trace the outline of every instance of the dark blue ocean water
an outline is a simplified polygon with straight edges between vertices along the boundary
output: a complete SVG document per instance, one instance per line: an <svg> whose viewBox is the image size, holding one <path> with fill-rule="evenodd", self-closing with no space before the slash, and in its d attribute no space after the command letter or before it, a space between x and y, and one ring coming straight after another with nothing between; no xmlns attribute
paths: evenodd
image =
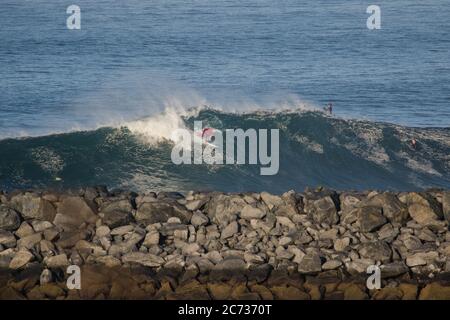
<svg viewBox="0 0 450 320"><path fill-rule="evenodd" d="M376 1L381 8L381 30L368 30L366 25L368 1L339 0L249 0L162 0L92 1L2 0L0 4L0 139L8 137L39 136L121 124L151 116L167 108L189 108L203 105L236 111L264 108L320 108L332 100L336 119L367 119L368 132L363 125L344 124L323 118L310 128L305 124L292 134L302 132L300 140L314 148L315 141L324 146L343 130L347 135L336 137L351 158L335 158L337 153L326 147L320 162L305 155L304 172L295 182L287 180L296 169L294 161L283 169L286 175L264 182L276 191L315 183L344 188L387 187L408 189L434 186L449 187L448 128L450 123L450 0L412 1ZM64 171L66 175L62 181L68 186L106 182L113 186L129 186L130 179L125 170L141 173L133 186L141 187L150 184L174 189L181 178L170 168L160 168L161 175L148 168L149 156L136 168L132 166L136 159L127 155L110 163L111 153L101 154L102 141L87 148L87 141L77 140L80 136L67 136L67 141L60 137L0 141L0 187L46 186ZM66 25L66 7L75 3L81 7L81 30L67 30ZM420 155L402 147L412 137L418 137L428 153ZM211 174L207 184L211 188L232 189L225 179ZM388 129L374 122L386 122L409 127L442 127L431 132L426 129ZM235 189L260 188L264 183L258 177L253 185L250 179ZM70 162L76 163L80 152L88 159L83 166L70 169ZM384 171L367 170L364 160ZM356 166L359 177L346 178ZM122 176L110 168L120 168L122 163ZM359 138L352 142L352 129Z"/></svg>

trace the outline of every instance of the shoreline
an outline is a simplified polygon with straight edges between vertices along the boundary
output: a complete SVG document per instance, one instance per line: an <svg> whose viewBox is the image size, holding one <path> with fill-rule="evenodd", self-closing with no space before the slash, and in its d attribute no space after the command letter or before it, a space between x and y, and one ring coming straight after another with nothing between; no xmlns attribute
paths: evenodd
<svg viewBox="0 0 450 320"><path fill-rule="evenodd" d="M338 192L331 190L316 191L308 189L301 193L290 191L278 196L264 192L254 193L189 192L185 194L170 192L140 194L126 191L109 191L104 187L90 187L75 191L28 191L0 192L0 299L335 299L450 299L450 190L430 190L422 192ZM66 285L68 265L78 265L81 269L81 290L69 290ZM380 273L381 289L368 289L366 284L369 266L378 266Z"/></svg>

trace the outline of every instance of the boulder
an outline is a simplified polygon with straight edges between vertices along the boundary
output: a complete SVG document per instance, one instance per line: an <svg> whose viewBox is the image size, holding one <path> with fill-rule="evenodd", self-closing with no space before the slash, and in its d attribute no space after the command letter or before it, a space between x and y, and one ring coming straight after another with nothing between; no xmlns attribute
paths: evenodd
<svg viewBox="0 0 450 320"><path fill-rule="evenodd" d="M49 268L60 268L65 267L69 265L69 261L66 255L67 254L59 254L59 255L48 257L44 259L44 264Z"/></svg>
<svg viewBox="0 0 450 320"><path fill-rule="evenodd" d="M163 223L168 221L170 217L175 217L180 219L183 223L187 223L191 220L192 213L188 211L183 207L177 203L173 201L160 201L156 202L146 202L141 204L137 210L135 216L135 220L139 223L146 225L157 223Z"/></svg>
<svg viewBox="0 0 450 320"><path fill-rule="evenodd" d="M330 195L325 197L317 200L306 200L305 207L304 209L310 218L314 221L319 224L325 223L331 225L338 223L339 217L337 213L338 209L334 199Z"/></svg>
<svg viewBox="0 0 450 320"><path fill-rule="evenodd" d="M90 207L83 198L76 196L67 196L62 198L57 208L57 213L53 222L56 226L60 226L66 231L72 231L78 229L81 225L86 224L93 224L97 221L98 217L95 213L93 208Z"/></svg>
<svg viewBox="0 0 450 320"><path fill-rule="evenodd" d="M407 206L400 201L394 194L390 193L384 193L380 194L377 194L365 201L365 205L381 207L383 215L391 222L403 224L408 220L408 211Z"/></svg>
<svg viewBox="0 0 450 320"><path fill-rule="evenodd" d="M321 259L318 253L314 253L312 252L305 255L304 255L298 265L298 271L301 273L307 274L320 272L322 269L322 264Z"/></svg>
<svg viewBox="0 0 450 320"><path fill-rule="evenodd" d="M99 215L101 217L104 224L111 228L115 228L120 226L129 224L134 220L132 215L133 207L128 199L124 199L122 200L115 201L102 206L100 210Z"/></svg>
<svg viewBox="0 0 450 320"><path fill-rule="evenodd" d="M443 213L445 219L450 223L450 191L444 191L442 195L442 199Z"/></svg>
<svg viewBox="0 0 450 320"><path fill-rule="evenodd" d="M431 207L422 205L423 204L416 203L412 203L408 208L410 216L418 223L424 226L433 225L439 218L439 217L436 213Z"/></svg>
<svg viewBox="0 0 450 320"><path fill-rule="evenodd" d="M205 211L212 222L216 223L223 226L229 224L234 218L234 216L238 215L247 204L244 199L238 196L234 195L227 195L219 194L213 196L207 205Z"/></svg>
<svg viewBox="0 0 450 320"><path fill-rule="evenodd" d="M0 230L5 230L9 231L16 230L20 225L20 217L16 211L4 205L0 204Z"/></svg>
<svg viewBox="0 0 450 320"><path fill-rule="evenodd" d="M14 257L11 261L9 267L11 269L19 269L23 267L33 259L33 254L28 251L29 250L23 249L17 252Z"/></svg>
<svg viewBox="0 0 450 320"><path fill-rule="evenodd" d="M0 230L0 245L4 246L8 248L12 248L12 247L16 246L17 241L15 237L11 232L7 231Z"/></svg>
<svg viewBox="0 0 450 320"><path fill-rule="evenodd" d="M432 225L435 221L444 218L442 207L439 203L434 197L427 193L423 193L411 192L406 196L406 200L408 204L408 210L411 217L418 223L422 225Z"/></svg>
<svg viewBox="0 0 450 320"><path fill-rule="evenodd" d="M14 209L21 213L22 217L25 219L37 219L49 221L53 221L56 213L53 205L48 201L43 199L40 195L28 192L27 193L21 194L16 195L11 198L11 204Z"/></svg>
<svg viewBox="0 0 450 320"><path fill-rule="evenodd" d="M256 219L261 219L265 217L266 214L267 213L262 210L258 208L254 207L250 205L246 205L242 210L240 214L240 217L247 220Z"/></svg>
<svg viewBox="0 0 450 320"><path fill-rule="evenodd" d="M133 253L128 253L122 256L122 262L125 263L134 263L149 267L158 267L165 263L164 259L156 255L151 254L147 253L137 252L131 252Z"/></svg>
<svg viewBox="0 0 450 320"><path fill-rule="evenodd" d="M387 262L391 261L392 251L389 245L384 241L375 241L361 244L359 248L359 252L362 257L365 258L377 261Z"/></svg>
<svg viewBox="0 0 450 320"><path fill-rule="evenodd" d="M450 300L450 286L446 286L442 284L437 282L434 282L427 285L420 291L419 300Z"/></svg>
<svg viewBox="0 0 450 320"><path fill-rule="evenodd" d="M387 222L386 218L382 215L382 210L380 207L370 206L365 206L358 209L357 215L359 220L360 226L362 232L370 232L375 231Z"/></svg>
<svg viewBox="0 0 450 320"><path fill-rule="evenodd" d="M235 235L239 230L239 226L237 222L235 221L233 221L225 227L222 231L221 235L221 239L227 239Z"/></svg>

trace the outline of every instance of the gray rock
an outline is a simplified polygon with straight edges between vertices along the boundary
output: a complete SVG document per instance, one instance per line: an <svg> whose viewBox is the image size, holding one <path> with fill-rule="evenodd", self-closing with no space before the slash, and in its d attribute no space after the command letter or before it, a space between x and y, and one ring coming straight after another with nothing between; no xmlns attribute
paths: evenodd
<svg viewBox="0 0 450 320"><path fill-rule="evenodd" d="M267 193L268 192L261 192L260 197L261 195L261 198L270 210L272 210L274 207L278 207L283 205L284 203L283 199L281 197Z"/></svg>
<svg viewBox="0 0 450 320"><path fill-rule="evenodd" d="M24 221L16 231L15 234L20 238L21 238L34 234L35 232L32 226L26 221Z"/></svg>
<svg viewBox="0 0 450 320"><path fill-rule="evenodd" d="M338 260L328 260L322 265L322 269L325 270L333 270L339 268L342 264L342 262Z"/></svg>
<svg viewBox="0 0 450 320"><path fill-rule="evenodd" d="M208 224L209 220L208 217L199 211L193 213L191 220L191 224L197 227L200 226Z"/></svg>
<svg viewBox="0 0 450 320"><path fill-rule="evenodd" d="M14 209L21 213L22 217L26 219L37 219L49 221L53 221L56 213L54 207L49 201L42 199L39 195L32 193L28 192L24 194L20 194L16 195L11 198L11 203Z"/></svg>
<svg viewBox="0 0 450 320"><path fill-rule="evenodd" d="M249 220L254 219L261 219L265 217L266 213L260 209L255 207L250 206L252 205L248 205L244 207L241 212L240 215L241 218Z"/></svg>
<svg viewBox="0 0 450 320"><path fill-rule="evenodd" d="M135 216L135 220L139 223L147 225L156 223L160 223L167 222L170 217L176 217L180 219L182 223L187 223L190 221L192 214L176 202L165 202L159 201L157 202L153 202L145 203L141 204L138 209Z"/></svg>
<svg viewBox="0 0 450 320"><path fill-rule="evenodd" d="M382 241L377 241L371 242L361 244L359 248L359 254L364 258L365 258L377 261L388 262L391 260L392 252L391 248L386 242Z"/></svg>
<svg viewBox="0 0 450 320"><path fill-rule="evenodd" d="M32 248L41 241L42 237L42 234L40 233L36 233L22 238L17 241L17 246L18 248L22 248L31 249Z"/></svg>
<svg viewBox="0 0 450 320"><path fill-rule="evenodd" d="M105 225L101 225L103 226L99 226L96 230L96 236L100 238L108 236L111 234L111 231L109 227Z"/></svg>
<svg viewBox="0 0 450 320"><path fill-rule="evenodd" d="M86 224L94 224L98 218L93 209L86 202L83 198L75 196L67 196L62 198L58 206L56 215L53 223L57 226L61 227L66 231L73 231L79 229L81 225Z"/></svg>
<svg viewBox="0 0 450 320"><path fill-rule="evenodd" d="M349 246L350 242L350 238L346 237L338 239L334 242L334 249L339 252L341 252L345 251L348 246Z"/></svg>
<svg viewBox="0 0 450 320"><path fill-rule="evenodd" d="M239 226L237 222L235 221L233 221L225 227L222 231L221 235L221 239L227 239L233 236L238 233L239 229Z"/></svg>
<svg viewBox="0 0 450 320"><path fill-rule="evenodd" d="M147 247L150 247L154 245L158 245L160 241L160 235L158 231L154 230L147 233L144 240L143 245Z"/></svg>
<svg viewBox="0 0 450 320"><path fill-rule="evenodd" d="M365 203L365 205L372 206L376 206L381 207L384 215L390 222L394 222L398 223L403 224L408 220L408 211L407 206L400 201L394 194L390 193L381 193L383 194L378 194L368 199Z"/></svg>
<svg viewBox="0 0 450 320"><path fill-rule="evenodd" d="M327 195L326 197L316 200L308 200L305 205L305 210L308 214L316 223L320 224L325 223L329 225L333 225L339 222L339 218L337 211L337 207L332 197Z"/></svg>
<svg viewBox="0 0 450 320"><path fill-rule="evenodd" d="M432 208L418 203L412 203L408 208L410 216L418 223L425 226L432 225L439 219L439 217Z"/></svg>
<svg viewBox="0 0 450 320"><path fill-rule="evenodd" d="M383 216L381 208L372 206L365 206L358 209L358 216L361 229L362 232L371 232L376 230L387 222L386 218Z"/></svg>
<svg viewBox="0 0 450 320"><path fill-rule="evenodd" d="M114 229L109 233L113 236L117 236L118 235L122 236L133 231L134 230L134 226L132 225L128 225L124 226L121 226Z"/></svg>
<svg viewBox="0 0 450 320"><path fill-rule="evenodd" d="M65 267L69 265L69 262L67 258L66 254L59 254L59 255L48 257L44 259L44 264L49 268L60 268Z"/></svg>
<svg viewBox="0 0 450 320"><path fill-rule="evenodd" d="M103 206L100 210L99 215L101 217L104 224L111 228L115 228L121 226L126 225L134 221L132 214L133 207L128 199L123 200L115 201Z"/></svg>
<svg viewBox="0 0 450 320"><path fill-rule="evenodd" d="M190 243L192 244L187 244L183 246L182 251L183 255L193 255L198 254L199 249L200 251L200 246L196 243Z"/></svg>
<svg viewBox="0 0 450 320"><path fill-rule="evenodd" d="M307 274L320 272L322 270L322 266L321 259L318 253L309 252L302 259L298 265L298 270L300 273Z"/></svg>
<svg viewBox="0 0 450 320"><path fill-rule="evenodd" d="M195 211L201 208L207 201L207 199L196 199L198 200L188 201L187 202L185 205L186 208L191 211Z"/></svg>
<svg viewBox="0 0 450 320"><path fill-rule="evenodd" d="M20 225L20 217L15 210L12 209L4 205L0 204L0 230L8 230L6 231L16 230Z"/></svg>
<svg viewBox="0 0 450 320"><path fill-rule="evenodd" d="M32 220L30 223L35 232L42 232L53 227L54 226L51 222L47 221L37 220Z"/></svg>
<svg viewBox="0 0 450 320"><path fill-rule="evenodd" d="M247 204L241 197L233 195L227 195L219 194L213 196L210 201L207 205L205 210L207 214L211 221L219 225L224 226L229 224L233 219L234 221L234 216L238 215Z"/></svg>
<svg viewBox="0 0 450 320"><path fill-rule="evenodd" d="M33 259L33 255L29 251L25 249L21 249L16 253L14 257L11 261L9 267L11 269L19 269L25 266Z"/></svg>
<svg viewBox="0 0 450 320"><path fill-rule="evenodd" d="M10 248L15 247L17 242L15 237L12 233L8 231L4 231L0 230L0 245L2 245L8 248Z"/></svg>
<svg viewBox="0 0 450 320"><path fill-rule="evenodd" d="M442 199L443 213L445 219L450 223L450 191L444 191L442 195Z"/></svg>
<svg viewBox="0 0 450 320"><path fill-rule="evenodd" d="M128 253L123 256L122 257L122 262L125 263L134 263L149 267L158 267L165 263L164 259L158 256L149 253L135 252L131 252L133 253Z"/></svg>
<svg viewBox="0 0 450 320"><path fill-rule="evenodd" d="M387 278L396 277L408 272L408 269L404 262L400 261L396 261L398 262L388 263L390 264L384 264L380 266L381 276L383 278Z"/></svg>

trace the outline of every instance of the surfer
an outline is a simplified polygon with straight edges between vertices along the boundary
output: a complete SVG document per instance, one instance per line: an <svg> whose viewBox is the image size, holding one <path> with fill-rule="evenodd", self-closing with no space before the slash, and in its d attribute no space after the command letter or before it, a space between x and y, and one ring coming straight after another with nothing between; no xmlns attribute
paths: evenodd
<svg viewBox="0 0 450 320"><path fill-rule="evenodd" d="M329 102L328 107L329 114L332 115L333 110L333 106L331 102Z"/></svg>
<svg viewBox="0 0 450 320"><path fill-rule="evenodd" d="M411 145L413 149L416 149L417 145L417 142L415 138L412 138L410 142Z"/></svg>
<svg viewBox="0 0 450 320"><path fill-rule="evenodd" d="M207 139L208 141L212 134L213 136L214 129L207 127L202 130L202 136L201 134L202 139Z"/></svg>

